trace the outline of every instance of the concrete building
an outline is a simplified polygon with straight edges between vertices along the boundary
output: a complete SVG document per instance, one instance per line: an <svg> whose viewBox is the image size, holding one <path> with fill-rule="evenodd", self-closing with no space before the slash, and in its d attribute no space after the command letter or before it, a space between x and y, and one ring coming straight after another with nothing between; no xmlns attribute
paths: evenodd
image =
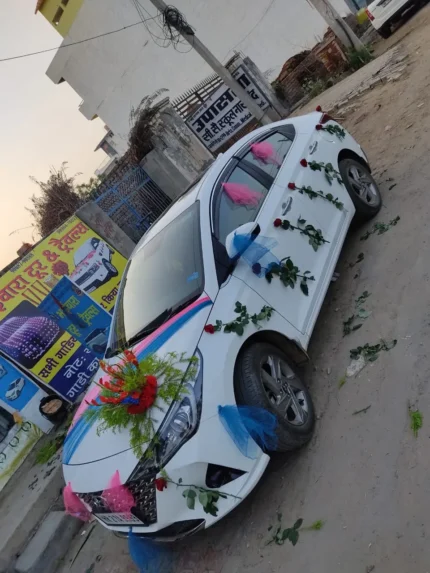
<svg viewBox="0 0 430 573"><path fill-rule="evenodd" d="M72 25L83 2L83 0L37 0L35 13L40 12L56 30L60 33L63 38L66 37Z"/></svg>
<svg viewBox="0 0 430 573"><path fill-rule="evenodd" d="M83 99L79 109L88 119L101 118L124 144L130 128L129 118L131 109L137 106L142 98L161 88L168 88L172 100L213 72L187 44L163 49L165 38L161 22L149 0L62 0L38 0L39 11L61 32L66 31L62 46L127 26L132 26L122 31L58 51L47 71L47 75L56 85L66 81ZM327 27L325 22L307 0L175 0L174 4L184 14L199 36L223 63L237 50L251 57L260 69L272 78L276 77L285 61L295 53L312 46L321 38ZM331 0L343 16L348 12L343 0ZM54 7L64 10L60 20L55 24Z"/></svg>

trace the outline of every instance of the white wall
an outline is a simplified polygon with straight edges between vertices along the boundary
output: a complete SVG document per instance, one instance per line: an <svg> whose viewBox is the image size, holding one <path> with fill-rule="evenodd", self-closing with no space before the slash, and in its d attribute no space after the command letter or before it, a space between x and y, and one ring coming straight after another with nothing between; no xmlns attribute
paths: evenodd
<svg viewBox="0 0 430 573"><path fill-rule="evenodd" d="M121 32L79 45L59 50L46 73L57 84L63 77L84 100L80 108L88 120L97 114L125 143L129 129L129 110L138 104L142 98L160 88L169 88L169 97L174 98L213 72L193 50L180 54L171 47L164 49L156 44L142 24ZM225 62L235 48L251 57L263 72L273 69L272 78L277 74L285 61L294 54L315 45L317 35L321 38L327 26L319 15L306 0L174 0L174 5L183 12L200 37L221 61ZM73 42L138 22L140 18L131 0L85 0L64 44ZM347 10L344 0L333 0L334 6L344 15ZM149 0L140 0L140 4L153 16L156 12ZM146 23L156 36L163 36L155 20ZM189 45L180 45L179 50L188 51Z"/></svg>

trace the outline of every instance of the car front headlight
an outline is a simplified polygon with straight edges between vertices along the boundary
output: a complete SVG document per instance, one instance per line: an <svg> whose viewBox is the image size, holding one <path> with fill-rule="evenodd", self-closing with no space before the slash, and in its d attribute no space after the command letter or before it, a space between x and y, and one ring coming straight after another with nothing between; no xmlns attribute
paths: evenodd
<svg viewBox="0 0 430 573"><path fill-rule="evenodd" d="M188 368L196 368L196 375L193 381L186 382L183 386L184 391L181 398L172 403L166 416L159 428L150 447L152 455L143 457L127 481L135 480L147 473L159 471L196 432L199 425L202 408L203 364L203 357L198 349L193 357L198 361L193 361Z"/></svg>

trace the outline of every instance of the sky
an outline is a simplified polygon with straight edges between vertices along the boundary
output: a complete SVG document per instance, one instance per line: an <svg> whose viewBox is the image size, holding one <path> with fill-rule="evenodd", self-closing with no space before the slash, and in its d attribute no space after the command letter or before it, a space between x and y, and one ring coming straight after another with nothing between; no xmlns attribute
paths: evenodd
<svg viewBox="0 0 430 573"><path fill-rule="evenodd" d="M102 150L94 152L96 146L105 133L101 120L88 121L78 110L81 99L66 82L56 85L44 74L56 52L8 62L0 62L0 269L16 257L16 252L23 242L34 242L40 238L32 228L17 232L13 232L32 225L32 218L26 208L31 206L30 198L39 189L30 179L31 175L42 181L48 179L50 167L60 168L62 162L68 161L68 174L83 173L78 178L79 182L88 180L106 156ZM0 0L0 59L20 54L58 46L63 39L40 14L34 15L36 0Z"/></svg>

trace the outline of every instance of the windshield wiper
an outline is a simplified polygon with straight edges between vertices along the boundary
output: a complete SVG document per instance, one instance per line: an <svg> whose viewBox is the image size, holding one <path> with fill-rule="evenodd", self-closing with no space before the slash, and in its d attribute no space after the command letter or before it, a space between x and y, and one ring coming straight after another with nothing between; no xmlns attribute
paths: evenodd
<svg viewBox="0 0 430 573"><path fill-rule="evenodd" d="M156 330L165 322L170 319L173 313L173 309L171 308L162 312L157 318L144 328L128 339L125 346L128 347L140 341L144 338L152 333Z"/></svg>
<svg viewBox="0 0 430 573"><path fill-rule="evenodd" d="M183 310L199 298L200 294L199 294L183 303L173 308L167 309L161 313L158 317L143 329L134 335L126 342L126 346L128 347L139 342L151 334L160 327L166 322L174 316Z"/></svg>

